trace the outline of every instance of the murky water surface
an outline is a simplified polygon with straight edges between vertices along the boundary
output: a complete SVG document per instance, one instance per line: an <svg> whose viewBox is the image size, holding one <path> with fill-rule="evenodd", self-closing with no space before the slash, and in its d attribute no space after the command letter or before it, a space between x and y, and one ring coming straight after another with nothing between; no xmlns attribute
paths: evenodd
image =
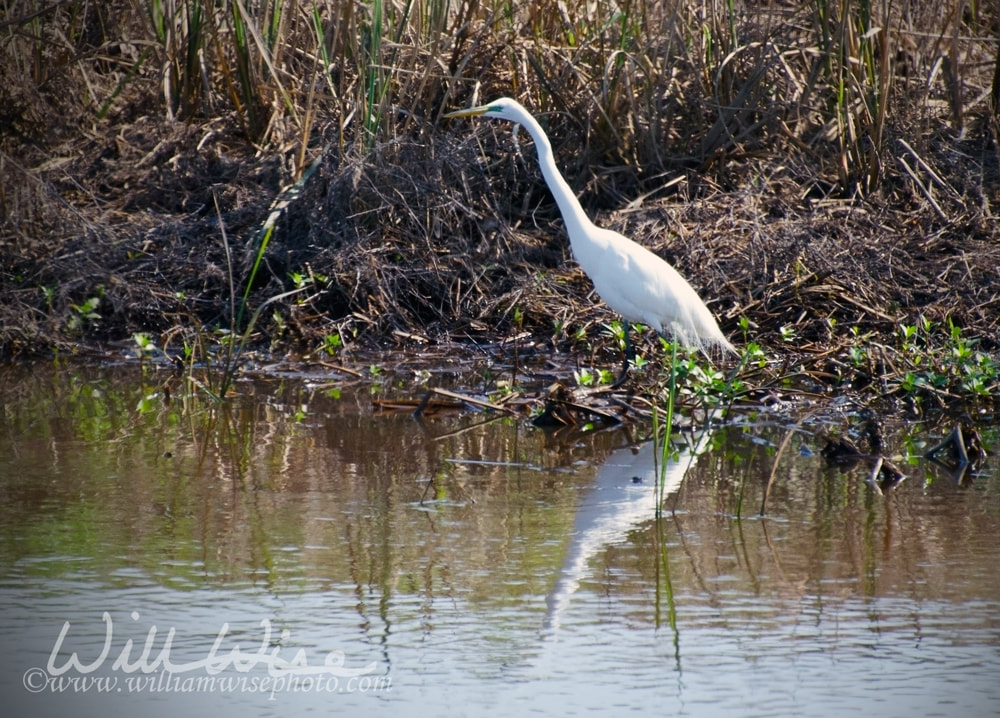
<svg viewBox="0 0 1000 718"><path fill-rule="evenodd" d="M995 459L965 485L916 456L940 438L939 430L914 424L887 437L908 479L882 497L867 486L862 468L844 473L825 467L813 423L796 433L778 461L763 519L758 513L780 444L793 421L773 416L677 444L677 459L667 467L666 511L658 518L652 447L621 431L553 435L516 421L470 412L424 419L372 410L372 395L420 398L418 387L404 376L354 386L291 378L240 384L240 398L220 410L174 379L169 406L161 401L165 375L124 368L0 368L0 496L0 643L0 676L8 715L144 715L284 716L305 714L450 716L620 714L711 716L991 716L1000 714L1000 480Z"/></svg>

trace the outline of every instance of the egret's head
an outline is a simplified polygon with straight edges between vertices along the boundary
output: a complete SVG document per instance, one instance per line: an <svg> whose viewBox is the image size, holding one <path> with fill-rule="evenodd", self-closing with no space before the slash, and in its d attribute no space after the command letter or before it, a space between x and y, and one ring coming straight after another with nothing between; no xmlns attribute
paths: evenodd
<svg viewBox="0 0 1000 718"><path fill-rule="evenodd" d="M524 116L529 113L515 100L508 98L499 98L487 104L475 107L448 113L443 116L447 118L460 117L481 116L499 118L519 123L524 122Z"/></svg>

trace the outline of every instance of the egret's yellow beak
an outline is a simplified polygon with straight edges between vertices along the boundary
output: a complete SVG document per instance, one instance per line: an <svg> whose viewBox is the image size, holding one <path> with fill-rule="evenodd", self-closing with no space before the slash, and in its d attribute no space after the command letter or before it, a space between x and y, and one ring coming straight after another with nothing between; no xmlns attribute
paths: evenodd
<svg viewBox="0 0 1000 718"><path fill-rule="evenodd" d="M482 115L490 109L489 104L451 112L442 115L446 118L462 117L477 116Z"/></svg>

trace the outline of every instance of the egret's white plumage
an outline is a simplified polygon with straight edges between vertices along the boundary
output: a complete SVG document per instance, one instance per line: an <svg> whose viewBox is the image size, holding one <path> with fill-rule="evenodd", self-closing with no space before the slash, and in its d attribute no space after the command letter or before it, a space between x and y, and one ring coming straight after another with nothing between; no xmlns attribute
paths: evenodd
<svg viewBox="0 0 1000 718"><path fill-rule="evenodd" d="M687 281L668 263L650 251L616 232L595 226L585 214L578 200L556 166L548 137L533 116L514 99L502 98L481 106L449 113L445 117L482 116L505 119L521 125L534 140L542 173L560 209L575 258L592 281L599 295L608 306L623 317L626 323L626 346L629 351L627 322L646 324L662 335L672 335L680 344L705 351L717 346L730 353L736 351L719 328L714 316Z"/></svg>

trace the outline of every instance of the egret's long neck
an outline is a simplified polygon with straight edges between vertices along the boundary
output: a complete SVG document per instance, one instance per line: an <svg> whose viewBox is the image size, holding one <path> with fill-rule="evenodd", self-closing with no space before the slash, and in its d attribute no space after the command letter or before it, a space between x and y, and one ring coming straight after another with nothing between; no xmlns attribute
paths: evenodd
<svg viewBox="0 0 1000 718"><path fill-rule="evenodd" d="M581 231L585 230L592 225L572 190L556 166L550 142L539 124L528 114L520 123L530 134L536 146L541 171L554 198L558 205L571 241Z"/></svg>

